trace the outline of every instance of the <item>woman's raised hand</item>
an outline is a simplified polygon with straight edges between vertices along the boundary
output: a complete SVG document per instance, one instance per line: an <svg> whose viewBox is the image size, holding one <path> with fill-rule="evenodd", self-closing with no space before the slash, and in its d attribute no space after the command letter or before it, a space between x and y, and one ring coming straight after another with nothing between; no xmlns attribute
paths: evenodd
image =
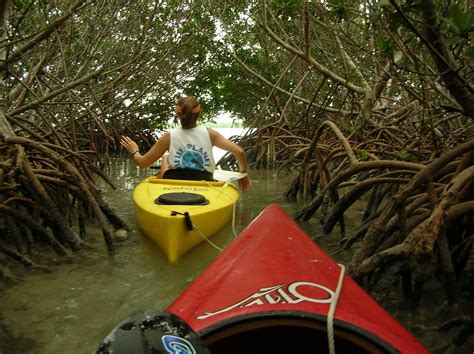
<svg viewBox="0 0 474 354"><path fill-rule="evenodd" d="M139 151L138 145L133 140L126 136L122 136L120 140L120 144L132 155Z"/></svg>

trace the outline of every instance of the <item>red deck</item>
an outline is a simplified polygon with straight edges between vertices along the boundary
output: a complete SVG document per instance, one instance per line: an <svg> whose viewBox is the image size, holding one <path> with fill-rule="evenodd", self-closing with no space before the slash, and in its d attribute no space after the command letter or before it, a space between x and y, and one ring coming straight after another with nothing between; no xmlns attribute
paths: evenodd
<svg viewBox="0 0 474 354"><path fill-rule="evenodd" d="M328 313L330 304L334 297L341 269L336 263L317 246L281 208L273 204L266 208L239 236L167 310L183 319L193 330L202 335L211 328L216 328L236 317L264 315L266 313L302 313L321 317ZM345 323L372 334L388 345L403 353L429 353L426 349L401 325L346 274L344 278L334 317L336 323Z"/></svg>

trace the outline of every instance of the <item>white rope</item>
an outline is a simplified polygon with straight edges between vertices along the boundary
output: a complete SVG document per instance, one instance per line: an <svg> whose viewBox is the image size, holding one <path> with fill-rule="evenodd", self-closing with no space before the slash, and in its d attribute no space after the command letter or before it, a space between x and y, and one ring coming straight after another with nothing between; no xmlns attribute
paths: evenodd
<svg viewBox="0 0 474 354"><path fill-rule="evenodd" d="M235 239L237 237L237 233L235 227L236 211L236 203L237 205L236 201L233 205L232 220L232 231Z"/></svg>
<svg viewBox="0 0 474 354"><path fill-rule="evenodd" d="M215 248L220 251L223 251L223 248L221 248L214 243L200 231L197 227L193 226L193 230L195 231L206 240L209 244Z"/></svg>
<svg viewBox="0 0 474 354"><path fill-rule="evenodd" d="M235 239L238 235L235 228L236 210L236 202L233 203L232 218L232 231ZM221 194L222 194L228 198L232 201L234 201L234 198L228 194L223 191L223 189L220 189L216 188L211 184L207 181L202 180L210 187L210 188L216 190ZM229 185L237 189L237 188L233 182L225 182L222 187Z"/></svg>
<svg viewBox="0 0 474 354"><path fill-rule="evenodd" d="M334 315L337 303L341 290L345 273L345 266L341 264L337 264L341 269L338 281L336 291L335 289L334 297L330 305L327 317L327 331L329 347L329 354L335 354L334 331Z"/></svg>

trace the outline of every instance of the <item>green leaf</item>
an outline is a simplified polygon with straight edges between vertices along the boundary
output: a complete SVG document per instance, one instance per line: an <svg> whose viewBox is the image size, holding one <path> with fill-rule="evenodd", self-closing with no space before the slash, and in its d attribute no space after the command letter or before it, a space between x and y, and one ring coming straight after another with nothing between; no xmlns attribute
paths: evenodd
<svg viewBox="0 0 474 354"><path fill-rule="evenodd" d="M399 159L404 161L411 160L413 156L412 155L412 154L404 150L400 151L395 151L394 154Z"/></svg>
<svg viewBox="0 0 474 354"><path fill-rule="evenodd" d="M458 4L454 4L449 11L449 18L446 19L446 21L450 26L454 33L461 36L465 33L471 31L474 27L474 9L471 9L465 13Z"/></svg>
<svg viewBox="0 0 474 354"><path fill-rule="evenodd" d="M367 161L369 157L368 152L364 150L356 150L356 154L359 161Z"/></svg>
<svg viewBox="0 0 474 354"><path fill-rule="evenodd" d="M469 31L474 31L474 8L467 11L464 16L465 16Z"/></svg>

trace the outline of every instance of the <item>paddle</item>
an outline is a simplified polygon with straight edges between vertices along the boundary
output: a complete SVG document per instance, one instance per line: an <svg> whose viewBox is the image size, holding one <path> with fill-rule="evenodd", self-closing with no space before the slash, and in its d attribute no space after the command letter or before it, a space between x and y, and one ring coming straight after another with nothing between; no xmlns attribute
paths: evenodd
<svg viewBox="0 0 474 354"><path fill-rule="evenodd" d="M213 178L218 181L224 182L229 181L236 181L241 179L248 175L246 174L248 173L242 173L233 171L217 169L213 171Z"/></svg>

